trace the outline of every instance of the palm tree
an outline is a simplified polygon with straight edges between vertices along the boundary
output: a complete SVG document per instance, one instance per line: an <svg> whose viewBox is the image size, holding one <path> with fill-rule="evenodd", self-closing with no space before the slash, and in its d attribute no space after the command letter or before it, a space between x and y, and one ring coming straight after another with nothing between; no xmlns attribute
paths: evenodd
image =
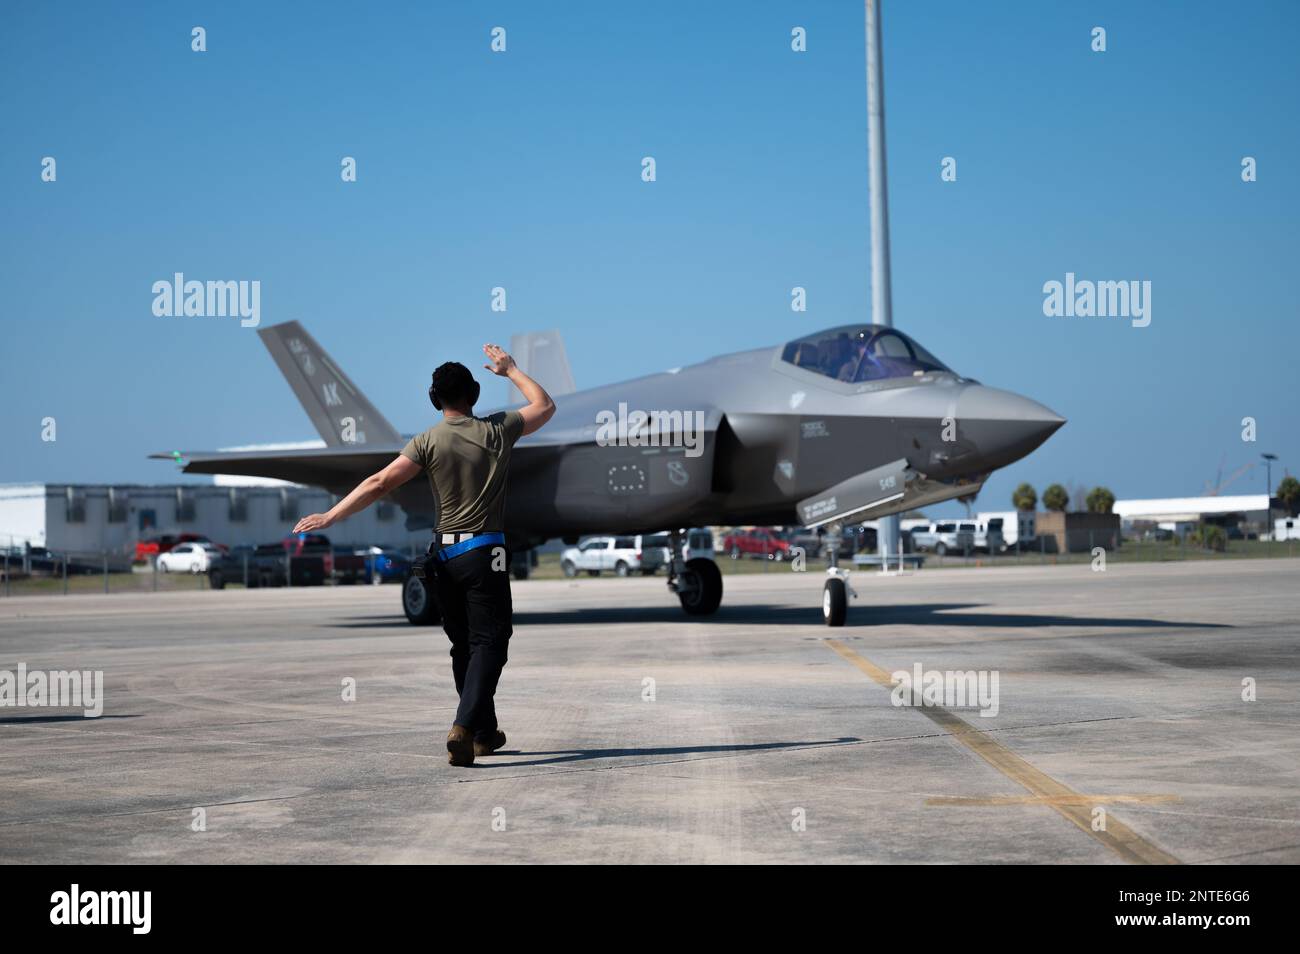
<svg viewBox="0 0 1300 954"><path fill-rule="evenodd" d="M1037 505L1038 498L1035 490L1029 483L1021 483L1012 494L1012 505L1019 511L1034 511Z"/></svg>
<svg viewBox="0 0 1300 954"><path fill-rule="evenodd" d="M1086 497L1087 512L1104 514L1111 513L1115 502L1115 495L1106 487L1097 486L1093 488Z"/></svg>
<svg viewBox="0 0 1300 954"><path fill-rule="evenodd" d="M1069 505L1069 495L1061 484L1054 483L1043 492L1043 504L1049 511L1064 512Z"/></svg>
<svg viewBox="0 0 1300 954"><path fill-rule="evenodd" d="M1300 482L1296 477L1288 475L1279 482L1275 496L1285 509L1293 516L1297 515L1297 510L1300 506Z"/></svg>

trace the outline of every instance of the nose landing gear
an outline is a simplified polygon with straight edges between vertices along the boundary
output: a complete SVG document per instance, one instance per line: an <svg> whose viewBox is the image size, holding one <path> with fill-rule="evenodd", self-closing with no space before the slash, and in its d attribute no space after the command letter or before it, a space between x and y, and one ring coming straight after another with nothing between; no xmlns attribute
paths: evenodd
<svg viewBox="0 0 1300 954"><path fill-rule="evenodd" d="M827 556L827 579L823 588L822 608L825 624L832 627L842 627L846 620L849 596L858 596L849 583L849 572L838 567L840 540L840 524L836 522L829 525L825 540Z"/></svg>

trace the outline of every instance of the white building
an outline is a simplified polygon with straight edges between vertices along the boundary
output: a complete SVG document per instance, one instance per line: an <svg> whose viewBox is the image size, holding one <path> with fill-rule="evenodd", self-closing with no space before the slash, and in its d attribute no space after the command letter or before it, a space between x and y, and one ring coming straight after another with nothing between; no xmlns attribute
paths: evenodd
<svg viewBox="0 0 1300 954"><path fill-rule="evenodd" d="M0 485L0 547L43 547L56 552L130 556L138 540L161 534L199 533L222 545L271 543L287 535L301 515L328 510L338 498L324 490L297 485L266 486L33 484ZM404 512L393 503L382 501L326 531L335 545L377 545L407 550L426 546L432 533L427 529L406 530Z"/></svg>
<svg viewBox="0 0 1300 954"><path fill-rule="evenodd" d="M1174 498L1116 500L1113 510L1125 525L1141 522L1152 523L1181 534L1192 525L1205 521L1223 524L1251 523L1267 530L1270 504L1268 495L1226 495Z"/></svg>

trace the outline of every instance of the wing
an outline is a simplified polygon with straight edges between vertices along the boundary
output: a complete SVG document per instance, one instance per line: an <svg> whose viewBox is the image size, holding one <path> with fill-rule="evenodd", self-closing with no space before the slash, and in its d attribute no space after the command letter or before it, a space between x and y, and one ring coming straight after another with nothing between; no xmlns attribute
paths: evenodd
<svg viewBox="0 0 1300 954"><path fill-rule="evenodd" d="M399 444L386 448L317 448L298 450L205 452L181 452L184 473L227 474L272 478L321 487L336 493L348 492L362 479L386 466L400 450ZM153 459L176 459L174 454L152 454Z"/></svg>

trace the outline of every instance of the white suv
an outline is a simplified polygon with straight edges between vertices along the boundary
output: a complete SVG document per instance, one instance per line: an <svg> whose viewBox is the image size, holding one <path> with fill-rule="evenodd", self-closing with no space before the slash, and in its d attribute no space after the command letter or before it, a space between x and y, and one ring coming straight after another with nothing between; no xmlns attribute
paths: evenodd
<svg viewBox="0 0 1300 954"><path fill-rule="evenodd" d="M581 571L595 577L608 570L623 578L635 572L650 576L669 562L669 540L666 534L649 535L605 536L593 537L580 541L578 546L566 549L561 555L561 570L566 577L576 577Z"/></svg>
<svg viewBox="0 0 1300 954"><path fill-rule="evenodd" d="M975 535L975 524L952 522L934 523L914 529L911 534L914 549L919 552L934 551L937 555L942 556L950 552L963 552L974 547Z"/></svg>

